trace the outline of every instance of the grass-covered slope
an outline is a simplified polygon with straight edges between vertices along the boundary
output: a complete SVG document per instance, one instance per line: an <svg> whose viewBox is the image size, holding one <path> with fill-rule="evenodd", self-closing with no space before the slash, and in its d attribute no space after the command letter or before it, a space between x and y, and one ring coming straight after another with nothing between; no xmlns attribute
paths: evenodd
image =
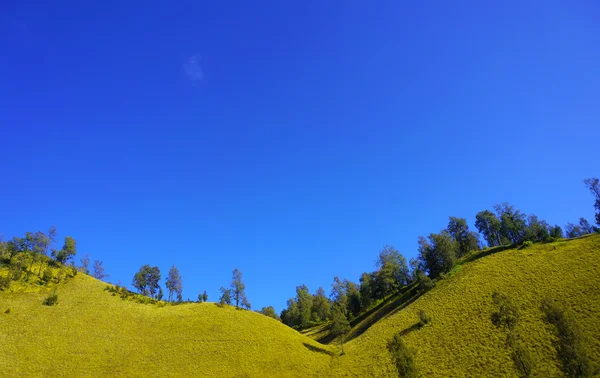
<svg viewBox="0 0 600 378"><path fill-rule="evenodd" d="M322 376L332 362L331 347L324 346L270 318L253 312L238 310L228 306L221 308L212 303L193 304L159 307L155 305L145 305L113 296L104 289L107 285L86 275L80 274L66 283L58 286L59 305L50 307L41 305L49 289L8 292L0 292L0 376L188 376L251 377L268 376Z"/></svg>
<svg viewBox="0 0 600 378"><path fill-rule="evenodd" d="M493 250L483 251L455 269L451 277L441 281L434 289L404 306L406 299L392 298L395 308L383 306L355 326L345 347L346 355L336 360L337 372L354 376L393 376L395 372L386 348L387 342L397 333L402 332L405 343L416 350L415 361L421 375L429 377L470 376L518 376L506 344L507 332L493 325L490 316L496 309L492 301L492 293L496 290L507 295L517 307L521 315L515 331L522 346L530 352L533 365L533 376L546 377L563 375L555 344L556 339L540 308L543 297L550 297L562 304L582 330L584 350L596 368L600 363L600 234L583 238L536 245L526 249ZM422 329L416 325L421 308L433 319ZM322 337L322 329L312 331Z"/></svg>
<svg viewBox="0 0 600 378"><path fill-rule="evenodd" d="M270 318L251 312L219 307L212 303L171 306L146 305L122 299L104 290L106 284L82 274L57 286L59 304L51 307L41 305L51 289L34 285L14 286L8 291L0 292L0 376L216 376L220 377L351 376L398 376L385 346L395 334L402 333L404 342L416 351L415 362L421 375L429 377L467 376L518 376L506 341L508 332L492 324L491 315L497 309L492 300L492 293L498 291L508 296L521 314L515 330L519 344L529 352L533 365L533 377L563 376L552 326L546 323L541 308L542 298L550 297L564 306L583 332L582 346L594 366L600 366L600 234L582 238L537 245L524 249L492 249L470 256L434 288L421 296L414 295L416 287L406 288L403 293L380 304L354 322L343 356L338 356L338 346L320 344L307 336L329 343L326 324L301 334ZM421 328L417 326L419 309L431 316L431 322Z"/></svg>

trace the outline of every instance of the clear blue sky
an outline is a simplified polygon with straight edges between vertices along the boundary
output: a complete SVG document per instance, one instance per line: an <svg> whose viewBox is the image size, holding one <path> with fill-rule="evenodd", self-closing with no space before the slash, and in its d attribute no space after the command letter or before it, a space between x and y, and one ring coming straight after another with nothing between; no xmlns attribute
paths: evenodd
<svg viewBox="0 0 600 378"><path fill-rule="evenodd" d="M385 243L394 245L408 258L416 255L417 237L441 230L450 215L466 217L472 226L476 213L504 200L553 224L593 217L593 200L581 180L600 175L600 7L596 1L543 1L480 2L320 1L227 2L165 1L42 2L4 1L0 6L0 161L0 231L6 238L56 225L61 238L69 234L77 240L78 254L103 260L111 281L130 285L134 273L143 264L159 265L164 277L173 263L183 272L184 297L193 299L206 288L210 300L217 300L219 286L229 285L233 268L242 269L253 308L272 305L280 312L297 285L305 284L313 291L323 285L328 292L334 276L356 280L362 271L372 271L377 253Z"/></svg>

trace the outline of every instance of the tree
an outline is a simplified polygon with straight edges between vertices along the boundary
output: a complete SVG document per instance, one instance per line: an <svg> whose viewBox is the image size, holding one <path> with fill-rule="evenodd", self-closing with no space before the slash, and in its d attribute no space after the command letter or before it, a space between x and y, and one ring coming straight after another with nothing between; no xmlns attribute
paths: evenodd
<svg viewBox="0 0 600 378"><path fill-rule="evenodd" d="M307 327L310 323L312 313L313 299L312 295L309 293L309 289L305 285L301 285L296 288L296 301L298 306L299 322L299 327L303 328Z"/></svg>
<svg viewBox="0 0 600 378"><path fill-rule="evenodd" d="M530 215L527 219L527 226L523 241L540 242L545 242L549 241L551 236L549 231L550 227L545 221L541 220L540 221L536 215Z"/></svg>
<svg viewBox="0 0 600 378"><path fill-rule="evenodd" d="M520 210L515 210L513 206L505 202L505 203L495 205L494 207L501 222L500 232L503 238L508 240L511 244L519 244L523 242L527 227L526 218L526 214L520 212Z"/></svg>
<svg viewBox="0 0 600 378"><path fill-rule="evenodd" d="M595 198L594 208L596 209L595 220L596 218L596 224L600 226L600 180L597 178L589 178L584 180L584 183L589 190Z"/></svg>
<svg viewBox="0 0 600 378"><path fill-rule="evenodd" d="M360 283L359 289L360 293L361 305L362 309L367 308L372 304L373 298L372 292L373 288L373 276L370 274L365 272L361 276L359 281Z"/></svg>
<svg viewBox="0 0 600 378"><path fill-rule="evenodd" d="M226 304L229 305L231 305L231 290L226 288L222 287L220 289L221 295L219 301L220 305L222 306Z"/></svg>
<svg viewBox="0 0 600 378"><path fill-rule="evenodd" d="M272 306L266 306L268 307L263 307L260 311L256 311L264 315L272 318L277 320L281 320L277 314Z"/></svg>
<svg viewBox="0 0 600 378"><path fill-rule="evenodd" d="M556 225L550 229L550 236L555 239L559 239L564 237L563 235L563 231L561 227L557 225Z"/></svg>
<svg viewBox="0 0 600 378"><path fill-rule="evenodd" d="M494 213L488 210L480 211L476 216L476 220L475 225L478 230L483 236L487 243L489 247L499 246L502 245L502 240L500 232L501 227L501 223Z"/></svg>
<svg viewBox="0 0 600 378"><path fill-rule="evenodd" d="M160 301L160 299L161 301L164 295L162 288L159 287L158 292L156 296L156 299Z"/></svg>
<svg viewBox="0 0 600 378"><path fill-rule="evenodd" d="M348 306L348 300L346 292L346 286L337 276L334 277L334 281L331 286L332 286L332 290L330 296L331 301L341 309L344 311L344 316L346 310Z"/></svg>
<svg viewBox="0 0 600 378"><path fill-rule="evenodd" d="M465 255L470 251L479 249L479 234L470 231L465 218L450 217L448 226L447 227L447 231L458 244L457 257L459 258Z"/></svg>
<svg viewBox="0 0 600 378"><path fill-rule="evenodd" d="M104 271L103 262L99 260L95 260L93 266L93 275L96 279L103 280L103 279L108 277L108 275L104 273Z"/></svg>
<svg viewBox="0 0 600 378"><path fill-rule="evenodd" d="M595 228L589 224L589 223L585 218L581 217L579 220L579 225L581 229L583 234L590 234L594 232L595 230Z"/></svg>
<svg viewBox="0 0 600 378"><path fill-rule="evenodd" d="M409 280L409 272L406 260L393 246L385 246L380 253L377 260L376 265L378 269L375 279L378 292L377 296L381 298L395 292L402 286L407 284Z"/></svg>
<svg viewBox="0 0 600 378"><path fill-rule="evenodd" d="M66 264L72 257L76 255L76 241L72 237L68 236L64 240L64 244L61 250L58 251L54 250L52 254L56 261L62 264Z"/></svg>
<svg viewBox="0 0 600 378"><path fill-rule="evenodd" d="M168 275L166 282L166 286L169 292L168 301L172 301L173 293L178 294L182 294L182 278L178 270L174 264L170 269Z"/></svg>
<svg viewBox="0 0 600 378"><path fill-rule="evenodd" d="M348 303L347 314L352 318L359 314L361 310L361 300L360 296L359 287L355 283L348 280L345 280L344 282L346 286L346 291L348 299Z"/></svg>
<svg viewBox="0 0 600 378"><path fill-rule="evenodd" d="M82 273L89 274L90 274L89 266L90 262L90 258L89 254L85 254L80 260L81 265L79 269Z"/></svg>
<svg viewBox="0 0 600 378"><path fill-rule="evenodd" d="M287 302L287 307L282 311L280 316L283 323L293 328L298 328L300 323L300 315L297 302L295 298L290 298Z"/></svg>
<svg viewBox="0 0 600 378"><path fill-rule="evenodd" d="M435 278L441 274L450 271L453 267L456 261L456 252L458 248L458 244L445 229L438 234L433 233L428 236L429 241L422 237L419 237L418 241L419 259L421 262L423 267L427 272L431 278Z"/></svg>
<svg viewBox="0 0 600 378"><path fill-rule="evenodd" d="M159 284L160 278L160 269L156 266L152 267L146 264L147 265L142 266L138 272L134 275L134 279L132 285L143 295L154 297L160 288Z"/></svg>
<svg viewBox="0 0 600 378"><path fill-rule="evenodd" d="M330 304L323 287L319 287L316 293L313 297L313 308L311 316L313 320L318 322L323 321L329 318L330 314Z"/></svg>
<svg viewBox="0 0 600 378"><path fill-rule="evenodd" d="M206 290L203 291L205 292L198 294L198 301L199 303L206 302L208 298L208 296L206 292Z"/></svg>
<svg viewBox="0 0 600 378"><path fill-rule="evenodd" d="M331 335L338 338L342 348L342 356L344 353L344 345L345 339L348 333L352 329L345 314L344 313L343 309L336 305L335 304L333 312L333 317L330 331Z"/></svg>
<svg viewBox="0 0 600 378"><path fill-rule="evenodd" d="M579 237L585 234L579 225L576 225L570 222L565 225L566 238L572 238Z"/></svg>
<svg viewBox="0 0 600 378"><path fill-rule="evenodd" d="M244 308L250 309L251 306L246 297L245 292L245 285L242 280L242 272L236 268L233 272L232 277L231 290L231 294L235 303L236 308L239 310L240 306Z"/></svg>

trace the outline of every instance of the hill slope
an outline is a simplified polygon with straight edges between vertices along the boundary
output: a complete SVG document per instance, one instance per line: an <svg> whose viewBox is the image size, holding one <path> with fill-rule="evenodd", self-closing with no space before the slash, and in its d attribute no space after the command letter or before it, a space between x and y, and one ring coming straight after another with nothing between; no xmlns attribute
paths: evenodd
<svg viewBox="0 0 600 378"><path fill-rule="evenodd" d="M229 377L252 376L304 376L317 375L328 367L332 359L331 347L321 345L272 319L254 312L237 310L231 307L218 307L214 303L188 304L162 307L141 304L119 298L104 290L106 284L80 273L72 280L58 288L59 304L51 307L41 305L48 292L0 292L0 376L218 376ZM10 314L3 313L10 308Z"/></svg>
<svg viewBox="0 0 600 378"><path fill-rule="evenodd" d="M385 376L395 373L386 349L386 342L401 331L406 344L416 350L416 364L421 374L428 377L467 376L517 376L506 342L507 332L491 324L491 315L496 309L490 295L497 290L510 297L520 312L520 319L516 329L519 341L529 352L534 363L533 376L563 376L554 343L556 339L540 308L542 299L549 296L563 305L581 329L584 336L583 344L589 358L597 367L600 362L600 235L591 235L583 238L533 246L527 249L489 250L470 257L469 261L456 268L453 276L442 281L432 290L412 302L410 296L394 298L354 327L345 346L346 355L339 359L338 370L346 374L358 376L368 375ZM422 308L432 319L431 323L422 328L417 327L418 313ZM322 339L323 330L317 329L305 334L315 334Z"/></svg>
<svg viewBox="0 0 600 378"><path fill-rule="evenodd" d="M506 331L491 324L491 314L496 310L490 295L497 290L510 297L521 314L516 330L519 341L529 352L534 363L533 376L563 376L554 343L556 339L540 308L542 298L550 297L564 304L584 334L583 344L590 360L598 367L600 359L600 234L577 239L537 245L524 249L491 249L471 256L431 290L418 298L410 288L359 318L349 336L345 355L338 357L338 348L333 345L323 345L267 317L251 312L219 307L212 303L160 307L123 300L104 290L105 284L81 273L58 288L59 304L53 307L40 305L50 289L16 288L16 292L0 292L0 376L228 376L396 376L386 346L394 334L401 332L405 343L416 350L415 360L421 375L429 377L464 376L518 376L506 344ZM433 319L424 328L416 326L419 310L424 310ZM305 333L321 340L327 339L324 326Z"/></svg>

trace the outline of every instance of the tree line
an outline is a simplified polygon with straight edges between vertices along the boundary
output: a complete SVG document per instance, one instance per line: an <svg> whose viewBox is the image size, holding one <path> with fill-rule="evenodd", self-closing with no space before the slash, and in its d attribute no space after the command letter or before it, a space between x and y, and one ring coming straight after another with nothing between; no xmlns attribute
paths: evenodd
<svg viewBox="0 0 600 378"><path fill-rule="evenodd" d="M335 276L328 297L321 286L313 295L305 285L301 285L296 288L296 297L288 299L286 308L280 313L281 321L290 327L301 329L326 321L332 321L332 329L347 329L346 323L352 320L362 312L412 284L417 284L421 291L432 288L436 280L442 278L453 269L457 261L473 252L492 247L526 245L542 242L551 242L564 237L573 238L600 231L598 227L592 225L584 218L580 218L578 224L569 223L565 224L565 233L559 225L553 226L533 215L527 215L508 203L494 205L493 210L486 209L475 214L475 226L477 232L470 229L465 218L449 217L447 227L436 233L418 237L417 257L408 261L394 246L386 245L379 253L376 260L376 271L362 273L357 283ZM584 180L585 185L595 198L596 222L600 227L600 182L596 177Z"/></svg>

